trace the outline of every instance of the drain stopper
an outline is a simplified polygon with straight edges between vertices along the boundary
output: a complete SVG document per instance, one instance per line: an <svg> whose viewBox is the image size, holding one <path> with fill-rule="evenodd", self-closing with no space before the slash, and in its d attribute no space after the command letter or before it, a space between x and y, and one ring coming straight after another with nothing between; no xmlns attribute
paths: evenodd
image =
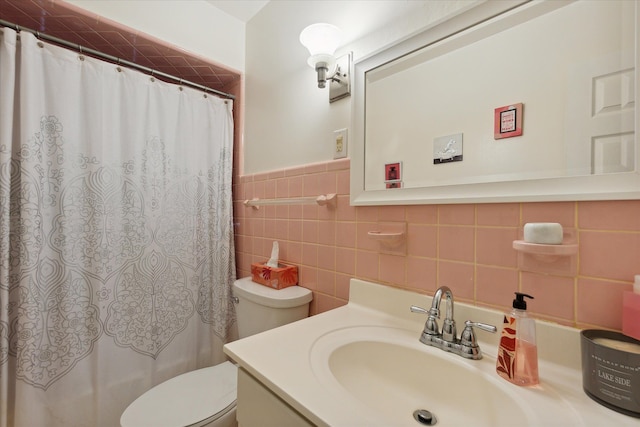
<svg viewBox="0 0 640 427"><path fill-rule="evenodd" d="M413 416L415 420L424 425L432 426L436 424L437 420L434 414L427 410L423 409L418 410L414 411Z"/></svg>

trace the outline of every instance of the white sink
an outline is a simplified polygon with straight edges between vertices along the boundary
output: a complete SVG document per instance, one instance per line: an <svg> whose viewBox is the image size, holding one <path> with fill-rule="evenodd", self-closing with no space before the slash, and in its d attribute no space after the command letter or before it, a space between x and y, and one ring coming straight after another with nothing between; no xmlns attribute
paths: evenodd
<svg viewBox="0 0 640 427"><path fill-rule="evenodd" d="M360 407L371 419L366 421L366 425L420 426L413 416L415 410L426 409L436 416L438 426L574 426L582 424L574 411L558 393L543 383L535 388L522 388L506 382L495 374L495 359L487 357L476 362L418 342L419 332L380 326L358 326L335 330L317 339L310 351L310 364L317 379L325 387L334 390L344 402Z"/></svg>
<svg viewBox="0 0 640 427"><path fill-rule="evenodd" d="M225 352L270 393L264 407L257 405L253 393L245 398L237 413L260 414L257 426L264 427L263 411L273 411L273 402L279 401L314 425L321 427L420 427L413 417L414 410L425 409L436 415L437 427L456 426L530 426L638 427L638 419L617 413L594 402L583 392L580 359L580 335L579 330L537 320L540 385L530 388L516 386L502 379L494 370L499 335L476 331L485 358L475 361L420 343L418 339L426 318L410 312L410 305L431 306L431 298L421 294L353 279L350 283L350 302L346 306L225 345ZM456 302L456 320L460 326L466 319L497 325L503 320L503 312Z"/></svg>

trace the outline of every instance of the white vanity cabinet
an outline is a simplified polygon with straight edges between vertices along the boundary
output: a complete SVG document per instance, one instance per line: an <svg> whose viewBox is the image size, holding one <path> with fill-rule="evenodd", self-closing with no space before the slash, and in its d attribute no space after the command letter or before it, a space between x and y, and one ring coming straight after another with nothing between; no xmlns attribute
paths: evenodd
<svg viewBox="0 0 640 427"><path fill-rule="evenodd" d="M273 393L243 368L238 368L237 418L239 427L295 427L314 426L310 422L285 402Z"/></svg>

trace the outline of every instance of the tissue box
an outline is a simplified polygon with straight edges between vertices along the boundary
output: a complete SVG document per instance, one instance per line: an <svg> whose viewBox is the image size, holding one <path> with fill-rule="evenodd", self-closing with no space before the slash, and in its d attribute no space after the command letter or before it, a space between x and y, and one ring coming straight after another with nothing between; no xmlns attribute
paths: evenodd
<svg viewBox="0 0 640 427"><path fill-rule="evenodd" d="M252 281L276 289L281 289L292 286L297 285L298 281L298 271L297 266L279 263L277 268L274 268L267 266L266 261L262 263L252 263L251 270Z"/></svg>

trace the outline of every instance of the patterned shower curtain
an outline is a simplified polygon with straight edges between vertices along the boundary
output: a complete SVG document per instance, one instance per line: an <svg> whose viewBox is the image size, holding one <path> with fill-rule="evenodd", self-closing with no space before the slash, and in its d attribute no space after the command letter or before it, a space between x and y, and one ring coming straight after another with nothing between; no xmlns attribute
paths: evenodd
<svg viewBox="0 0 640 427"><path fill-rule="evenodd" d="M232 222L232 102L171 84L37 40L32 34L3 28L0 41L0 426L118 426L121 413L131 401L154 385L181 373L224 361L222 347L236 318L229 294L235 274Z"/></svg>

